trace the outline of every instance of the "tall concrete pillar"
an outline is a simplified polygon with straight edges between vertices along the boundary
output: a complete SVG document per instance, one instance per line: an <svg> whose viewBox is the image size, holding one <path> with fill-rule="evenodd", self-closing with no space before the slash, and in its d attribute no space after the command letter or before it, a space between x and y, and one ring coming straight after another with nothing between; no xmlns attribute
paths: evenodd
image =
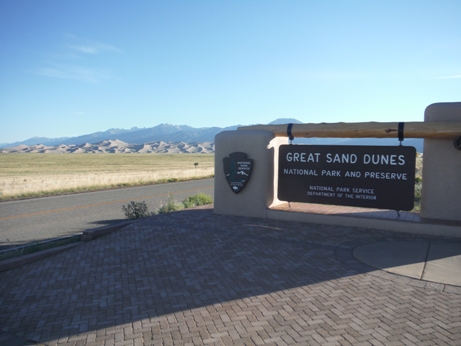
<svg viewBox="0 0 461 346"><path fill-rule="evenodd" d="M238 131L224 131L215 136L215 177L214 200L214 213L221 214L266 218L267 214L267 208L276 201L277 181L277 173L275 169L278 165L278 148L280 143L287 143L287 138L276 138L272 133L267 131L245 130ZM225 177L223 159L236 152L240 152L246 154L248 159L253 160L253 168L249 180L241 191L236 194L231 187Z"/></svg>
<svg viewBox="0 0 461 346"><path fill-rule="evenodd" d="M461 151L455 149L454 140L432 139L424 139L422 194L421 217L435 219L461 221ZM461 102L454 103L437 103L429 105L425 111L424 122L461 122Z"/></svg>

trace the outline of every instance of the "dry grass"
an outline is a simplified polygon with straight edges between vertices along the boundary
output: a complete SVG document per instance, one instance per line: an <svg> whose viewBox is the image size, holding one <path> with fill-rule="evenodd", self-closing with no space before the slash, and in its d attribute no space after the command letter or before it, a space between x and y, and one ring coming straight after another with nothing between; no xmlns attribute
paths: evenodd
<svg viewBox="0 0 461 346"><path fill-rule="evenodd" d="M423 157L421 154L417 154L416 160L415 179L415 203L414 207L413 212L420 212L421 210L421 204L422 182L422 173L423 161Z"/></svg>
<svg viewBox="0 0 461 346"><path fill-rule="evenodd" d="M416 159L415 177L421 179L422 179L422 172L423 162L423 158L422 154L418 153Z"/></svg>
<svg viewBox="0 0 461 346"><path fill-rule="evenodd" d="M0 200L15 198L41 196L45 195L94 190L109 188L147 184L151 184L168 181L183 180L212 176L214 172L214 154L42 154L29 153L25 154L0 154ZM417 181L415 195L415 212L420 210L421 183ZM421 180L423 160L422 154L418 154L416 161L416 178Z"/></svg>
<svg viewBox="0 0 461 346"><path fill-rule="evenodd" d="M42 154L29 153L25 154L0 154L0 198L4 199L14 197L47 194L51 192L60 193L124 186L130 186L172 180L184 180L212 176L214 172L214 154Z"/></svg>

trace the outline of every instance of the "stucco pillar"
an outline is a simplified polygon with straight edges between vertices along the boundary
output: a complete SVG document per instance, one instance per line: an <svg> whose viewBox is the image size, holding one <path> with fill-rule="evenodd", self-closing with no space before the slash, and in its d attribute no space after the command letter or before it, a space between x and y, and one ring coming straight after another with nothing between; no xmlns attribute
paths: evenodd
<svg viewBox="0 0 461 346"><path fill-rule="evenodd" d="M276 138L272 133L267 131L245 130L235 131L224 131L215 136L215 177L214 200L214 213L221 214L266 218L267 214L267 208L275 202L277 187L277 173L275 169L278 165L278 146L282 143L287 143L286 138ZM247 154L247 158L253 160L253 169L250 177L244 188L237 194L233 192L226 179L224 172L223 159L235 152L242 152Z"/></svg>
<svg viewBox="0 0 461 346"><path fill-rule="evenodd" d="M425 218L461 221L461 151L455 149L453 140L429 139L424 139L424 146L423 161L422 194L421 217ZM454 121L461 122L461 102L454 103L437 103L429 105L425 111L424 122L447 122Z"/></svg>

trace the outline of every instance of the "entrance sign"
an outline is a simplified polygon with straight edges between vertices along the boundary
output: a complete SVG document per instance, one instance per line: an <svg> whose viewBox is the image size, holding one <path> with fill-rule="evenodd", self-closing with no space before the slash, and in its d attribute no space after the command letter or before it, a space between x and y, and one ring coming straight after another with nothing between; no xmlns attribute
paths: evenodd
<svg viewBox="0 0 461 346"><path fill-rule="evenodd" d="M416 151L415 147L399 146L339 146L317 145L280 145L279 152L278 198L283 201L353 206L397 210L412 210L414 206L414 194Z"/></svg>
<svg viewBox="0 0 461 346"><path fill-rule="evenodd" d="M247 158L247 154L240 152L236 152L229 154L229 157L223 158L224 171L226 179L232 191L236 194L243 190L251 175L253 167L253 160Z"/></svg>

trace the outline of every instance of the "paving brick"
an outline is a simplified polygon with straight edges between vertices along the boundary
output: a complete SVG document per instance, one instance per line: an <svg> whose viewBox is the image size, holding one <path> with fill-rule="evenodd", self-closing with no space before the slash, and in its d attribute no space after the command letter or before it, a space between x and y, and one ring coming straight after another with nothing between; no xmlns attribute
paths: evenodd
<svg viewBox="0 0 461 346"><path fill-rule="evenodd" d="M0 282L0 329L14 336L36 341L44 345L265 345L458 345L461 338L461 287L433 283L399 276L367 267L354 258L352 252L355 247L375 242L399 240L435 240L428 236L411 236L390 232L273 220L216 215L209 209L203 209L160 215L133 223L120 230L57 255L3 273Z"/></svg>

